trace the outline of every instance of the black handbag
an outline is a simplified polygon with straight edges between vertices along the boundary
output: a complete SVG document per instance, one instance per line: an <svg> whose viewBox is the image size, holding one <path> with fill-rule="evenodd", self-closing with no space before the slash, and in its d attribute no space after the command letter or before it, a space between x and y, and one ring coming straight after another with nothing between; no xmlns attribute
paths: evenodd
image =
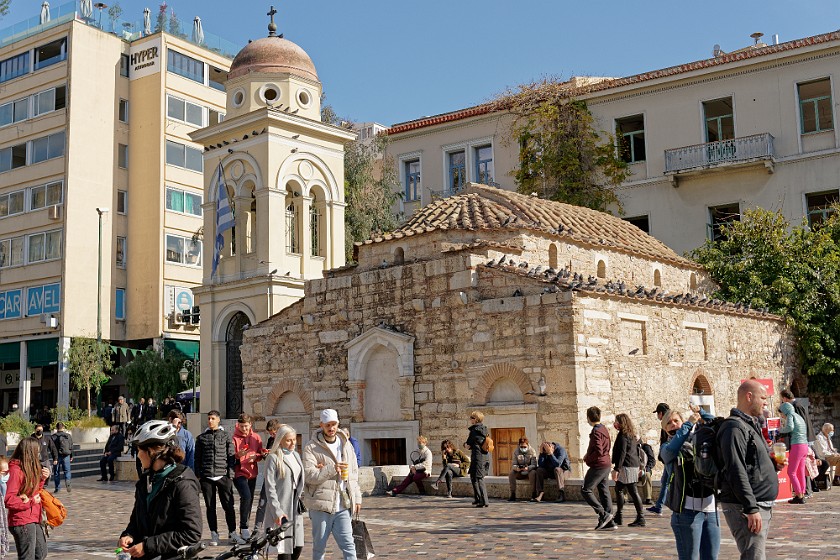
<svg viewBox="0 0 840 560"><path fill-rule="evenodd" d="M305 505L304 504L302 499L298 499L298 505L297 510L298 514L303 514L307 512L308 511Z"/></svg>
<svg viewBox="0 0 840 560"><path fill-rule="evenodd" d="M353 536L355 547L357 560L369 560L375 556L374 548L368 531L365 523L357 517L351 520Z"/></svg>

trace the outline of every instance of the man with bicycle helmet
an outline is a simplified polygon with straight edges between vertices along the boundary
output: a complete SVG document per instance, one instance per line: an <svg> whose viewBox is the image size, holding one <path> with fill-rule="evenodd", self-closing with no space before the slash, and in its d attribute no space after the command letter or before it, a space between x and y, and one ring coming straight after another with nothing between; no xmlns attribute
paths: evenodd
<svg viewBox="0 0 840 560"><path fill-rule="evenodd" d="M134 558L147 559L174 556L181 547L194 545L201 540L202 527L198 481L192 471L183 464L184 452L178 445L177 433L174 427L164 420L154 420L145 423L139 428L132 441L143 470L135 492L135 504L128 525L121 535L118 544Z"/></svg>

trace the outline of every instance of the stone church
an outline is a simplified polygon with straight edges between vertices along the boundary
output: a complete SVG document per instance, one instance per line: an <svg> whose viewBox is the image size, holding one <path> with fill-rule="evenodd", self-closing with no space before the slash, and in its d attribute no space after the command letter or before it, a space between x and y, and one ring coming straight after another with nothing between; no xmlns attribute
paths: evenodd
<svg viewBox="0 0 840 560"><path fill-rule="evenodd" d="M316 410L332 406L361 443L364 464L404 464L418 434L425 434L436 451L444 438L464 442L470 410L482 410L496 443L492 471L508 473L511 450L521 435L535 443L547 439L567 446L578 476L590 429L584 416L587 406L600 406L608 423L619 411L630 414L648 439L656 439L658 426L653 410L661 400L685 411L690 400L723 415L734 403L737 386L745 378L773 379L776 387L789 385L796 368L794 339L780 317L708 298L714 286L705 270L627 222L604 213L474 184L461 194L436 201L419 211L400 230L356 245L356 264L328 268L321 277L304 277L303 298L246 330L241 348L245 409L262 418L276 417L295 426L305 440L316 425Z"/></svg>

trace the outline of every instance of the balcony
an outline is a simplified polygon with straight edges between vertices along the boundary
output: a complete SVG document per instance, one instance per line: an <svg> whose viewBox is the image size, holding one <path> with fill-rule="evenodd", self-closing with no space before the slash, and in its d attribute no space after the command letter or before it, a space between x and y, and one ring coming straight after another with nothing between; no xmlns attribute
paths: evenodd
<svg viewBox="0 0 840 560"><path fill-rule="evenodd" d="M709 170L729 167L762 164L771 174L774 170L773 165L774 152L773 145L773 137L769 132L755 135L665 150L665 175L670 176L673 185L677 186L677 176L702 172Z"/></svg>

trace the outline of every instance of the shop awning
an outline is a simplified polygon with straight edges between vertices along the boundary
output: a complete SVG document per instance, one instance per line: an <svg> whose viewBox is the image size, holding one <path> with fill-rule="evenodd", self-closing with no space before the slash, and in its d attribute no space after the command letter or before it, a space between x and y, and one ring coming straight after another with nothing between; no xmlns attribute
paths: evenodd
<svg viewBox="0 0 840 560"><path fill-rule="evenodd" d="M185 358L192 359L198 356L199 352L199 342L197 341L172 339L164 339L164 347L172 351L182 354Z"/></svg>
<svg viewBox="0 0 840 560"><path fill-rule="evenodd" d="M0 363L19 363L20 359L20 342L13 342L11 343L6 343L0 344Z"/></svg>
<svg viewBox="0 0 840 560"><path fill-rule="evenodd" d="M27 346L27 363L28 367L42 367L57 364L59 359L58 352L58 338L50 338L46 339L40 339L30 340L26 342Z"/></svg>

